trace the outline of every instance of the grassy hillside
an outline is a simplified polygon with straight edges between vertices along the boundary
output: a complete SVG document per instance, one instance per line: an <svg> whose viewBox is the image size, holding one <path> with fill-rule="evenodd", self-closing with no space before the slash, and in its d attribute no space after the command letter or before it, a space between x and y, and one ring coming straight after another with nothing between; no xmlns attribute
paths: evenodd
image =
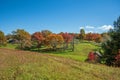
<svg viewBox="0 0 120 80"><path fill-rule="evenodd" d="M71 50L61 51L57 51L43 52L39 51L40 52L45 54L56 55L54 56L59 56L72 59L75 60L84 62L87 57L87 56L90 51L94 51L98 49L99 49L99 47L92 43L88 42L80 42L77 44L75 44L75 49L73 53ZM18 44L7 44L7 46L2 46L1 48L11 49L15 49L16 48ZM39 49L35 49L35 51L38 51L38 50Z"/></svg>
<svg viewBox="0 0 120 80"><path fill-rule="evenodd" d="M96 64L91 64L79 61L78 61L71 59L58 56L46 54L41 54L41 53L25 51L15 50L8 49L2 48L0 48L0 80L120 80L120 76L119 78L120 73L120 69L118 68L109 67L104 65ZM76 50L75 55L80 55ZM80 54L85 55L87 54L82 54L82 53ZM66 55L69 54L68 52ZM73 54L71 53L70 53L71 55Z"/></svg>
<svg viewBox="0 0 120 80"><path fill-rule="evenodd" d="M91 51L95 51L99 49L101 47L99 47L92 43L88 42L88 43L81 42L77 44L75 44L75 48L74 52L73 52L69 50L61 52L59 51L49 53L51 52L47 52L52 55L59 56L72 59L75 60L84 62L87 57L89 52Z"/></svg>

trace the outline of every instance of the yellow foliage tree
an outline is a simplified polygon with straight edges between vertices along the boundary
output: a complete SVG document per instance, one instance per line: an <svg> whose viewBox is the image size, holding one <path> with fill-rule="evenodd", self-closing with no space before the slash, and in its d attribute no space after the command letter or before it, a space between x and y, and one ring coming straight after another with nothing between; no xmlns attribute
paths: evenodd
<svg viewBox="0 0 120 80"><path fill-rule="evenodd" d="M61 46L64 41L63 37L61 35L57 34L51 34L47 36L45 40L46 44L46 45L52 47L55 51L56 48Z"/></svg>
<svg viewBox="0 0 120 80"><path fill-rule="evenodd" d="M14 31L15 38L19 41L20 45L21 50L22 49L28 47L32 46L31 45L31 35L29 33L22 29L17 29L17 31Z"/></svg>

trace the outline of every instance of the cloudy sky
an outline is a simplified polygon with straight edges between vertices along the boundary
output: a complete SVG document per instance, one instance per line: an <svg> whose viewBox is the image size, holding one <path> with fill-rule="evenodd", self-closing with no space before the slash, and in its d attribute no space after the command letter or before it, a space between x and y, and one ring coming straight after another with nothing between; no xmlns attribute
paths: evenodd
<svg viewBox="0 0 120 80"><path fill-rule="evenodd" d="M111 28L113 28L113 21L117 19L118 16L120 16L120 0L0 0L0 30L2 30L6 34L11 33L11 31L18 29L24 29L32 34L32 33L36 31L47 30L45 29L50 30L55 33L64 32L68 32L79 33L80 29L84 28L86 33L91 32L100 33L108 31Z"/></svg>
<svg viewBox="0 0 120 80"><path fill-rule="evenodd" d="M80 29L84 29L86 33L91 33L89 32L94 33L98 33L107 32L109 30L114 28L113 25L109 25L97 26L95 26L97 27L88 25L86 26L81 26Z"/></svg>

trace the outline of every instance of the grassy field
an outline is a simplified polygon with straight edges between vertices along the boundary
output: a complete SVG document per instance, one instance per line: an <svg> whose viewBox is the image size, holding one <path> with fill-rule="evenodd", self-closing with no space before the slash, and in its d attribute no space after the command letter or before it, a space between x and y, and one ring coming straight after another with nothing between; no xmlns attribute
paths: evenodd
<svg viewBox="0 0 120 80"><path fill-rule="evenodd" d="M43 54L35 52L23 51L17 50L5 49L1 48L0 51L0 80L120 80L120 76L119 78L120 73L120 69L118 68L109 67L104 65L96 64L91 64L83 62L77 61L71 59L55 56L54 56L47 54Z"/></svg>
<svg viewBox="0 0 120 80"><path fill-rule="evenodd" d="M94 51L100 48L92 43L88 42L87 43L85 42L80 42L77 44L75 44L75 49L73 53L71 50L61 51L57 51L43 52L39 51L42 53L47 54L58 56L59 56L72 59L75 60L84 62L87 57L87 56L90 51ZM17 46L17 44L6 44L8 45L0 48L12 49L15 49ZM35 51L37 50L36 48Z"/></svg>
<svg viewBox="0 0 120 80"><path fill-rule="evenodd" d="M60 56L67 58L69 58L75 60L84 62L88 56L88 53L92 51L95 51L100 49L100 47L91 42L80 42L77 44L75 44L75 48L74 52L70 51L66 51L61 54L61 52L54 52L54 55L52 52L53 55Z"/></svg>
<svg viewBox="0 0 120 80"><path fill-rule="evenodd" d="M15 49L16 48L18 44L8 44L5 46L1 46L0 48L4 48L11 49Z"/></svg>
<svg viewBox="0 0 120 80"><path fill-rule="evenodd" d="M98 64L92 64L84 62L83 62L86 58L87 55L89 51L98 49L98 46L96 46L90 43L82 43L75 45L75 51L73 52L67 51L62 53L58 51L53 53L53 52L48 53L32 52L28 51L14 50L14 48L8 50L9 46L6 48L0 48L0 80L120 80L120 68L109 67L104 65Z"/></svg>
<svg viewBox="0 0 120 80"><path fill-rule="evenodd" d="M94 45L95 44L87 43L78 43L80 44L75 44L75 48L74 52L67 50L69 51L62 52L56 51L58 52L53 52L49 53L48 51L49 54L63 57L68 58L75 60L84 62L87 57L89 52L91 51L95 51L95 50L99 49L99 47Z"/></svg>

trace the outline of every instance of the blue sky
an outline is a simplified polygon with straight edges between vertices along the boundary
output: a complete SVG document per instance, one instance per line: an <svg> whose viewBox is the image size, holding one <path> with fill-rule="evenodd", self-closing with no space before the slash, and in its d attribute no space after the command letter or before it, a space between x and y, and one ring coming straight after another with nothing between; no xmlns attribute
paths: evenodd
<svg viewBox="0 0 120 80"><path fill-rule="evenodd" d="M80 29L83 28L84 28L86 32L96 32L100 33L105 32L110 28L113 28L113 21L117 19L120 14L120 0L0 0L0 30L1 30L6 34L10 33L14 30L19 29L24 29L32 34L34 32L44 30L50 30L55 33L64 32L68 32L79 33Z"/></svg>

